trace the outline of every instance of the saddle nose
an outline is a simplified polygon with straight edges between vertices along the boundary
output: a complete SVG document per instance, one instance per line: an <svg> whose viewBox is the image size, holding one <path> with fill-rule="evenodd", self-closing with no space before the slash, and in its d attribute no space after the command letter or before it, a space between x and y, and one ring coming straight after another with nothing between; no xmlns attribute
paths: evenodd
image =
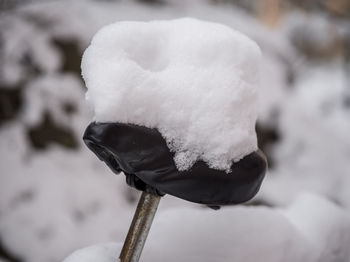
<svg viewBox="0 0 350 262"><path fill-rule="evenodd" d="M97 123L93 122L86 128L83 139L88 148L96 154L99 159L105 162L114 173L124 172L127 177L128 184L142 191L150 191L159 195L168 194L189 201L214 206L237 204L247 201L256 195L264 178L267 167L267 162L263 152L259 150L248 155L232 165L230 173L210 168L204 161L197 161L189 170L183 171L178 170L173 159L174 153L169 150L165 140L161 135L158 130L132 124L110 123Z"/></svg>

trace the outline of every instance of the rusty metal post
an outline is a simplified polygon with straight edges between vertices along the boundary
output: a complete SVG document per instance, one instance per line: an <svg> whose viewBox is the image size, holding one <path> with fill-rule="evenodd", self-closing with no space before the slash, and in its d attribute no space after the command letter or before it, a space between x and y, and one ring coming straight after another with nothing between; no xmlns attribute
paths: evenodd
<svg viewBox="0 0 350 262"><path fill-rule="evenodd" d="M155 214L161 197L156 195L151 194L143 191L139 201L131 224L129 230L119 257L121 262L138 262L142 251L152 223Z"/></svg>

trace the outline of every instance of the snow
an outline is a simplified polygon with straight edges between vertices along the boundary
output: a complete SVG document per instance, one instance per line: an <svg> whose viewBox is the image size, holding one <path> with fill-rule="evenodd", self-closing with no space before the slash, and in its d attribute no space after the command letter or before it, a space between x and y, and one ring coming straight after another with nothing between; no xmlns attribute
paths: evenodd
<svg viewBox="0 0 350 262"><path fill-rule="evenodd" d="M105 244L100 244L86 248L77 251L72 254L66 259L62 262L75 262L79 261L90 262L97 262L95 261L104 262L109 262L113 261L114 262L118 261L120 251L122 246L121 244L111 243L107 243Z"/></svg>
<svg viewBox="0 0 350 262"><path fill-rule="evenodd" d="M66 123L80 121L76 117L68 115L64 112L63 104L69 104L74 106L74 110L80 110L80 107L76 105L76 101L79 101L84 94L84 91L81 87L81 82L76 77L71 74L59 75L55 74L51 74L35 80L26 87L24 96L26 101L32 101L26 105L26 109L22 116L24 122L30 126L32 126L39 123L42 117L41 113L45 111L54 117L57 123ZM56 88L52 88L53 85Z"/></svg>
<svg viewBox="0 0 350 262"><path fill-rule="evenodd" d="M350 108L345 102L349 84L349 64L340 57L332 61L315 62L307 60L290 42L291 33L304 29L297 23L302 15L307 23L313 16L299 12L298 16L286 13L279 26L272 30L266 27L259 21L231 5L200 4L191 6L146 5L129 1L63 1L32 3L8 13L4 11L0 17L1 46L0 51L0 91L22 88L24 104L14 119L0 123L0 245L13 256L28 262L60 262L75 250L99 243L118 242L112 252L118 252L128 230L139 194L126 186L124 176L115 176L82 144L81 135L93 116L84 100L85 89L79 74L60 71L66 55L52 43L52 39L75 41L81 51L86 48L94 34L103 26L116 21L129 20L142 21L172 19L186 16L221 23L240 30L258 43L263 54L259 107L259 124L277 128L281 138L269 146L268 155L274 159L274 165L270 168L260 192L253 203L260 206L239 206L229 207L215 212L170 196L163 196L142 257L159 257L158 245L166 250L166 254L173 254L199 259L220 250L223 257L235 254L230 261L239 261L238 255L257 254L257 259L280 254L279 250L283 245L296 252L295 257L306 255L300 261L327 261L349 262L348 245L350 202L350 171L349 158ZM71 129L80 146L72 151L51 142L45 150L34 149L28 139L28 127L36 126L45 111L49 111L56 124ZM42 72L33 75L30 70L21 60L27 52ZM236 250L232 243L239 244L243 230L248 232L244 239L258 238ZM74 103L76 111L69 116L62 111L62 102ZM203 223L212 224L209 238L203 238ZM322 26L313 32L319 35L328 37L326 26ZM179 211L194 228L176 226L183 223ZM298 197L303 192L321 195L314 200L310 197ZM206 218L210 212L221 219ZM218 230L226 232L221 238L215 234ZM294 76L294 81L286 82L290 73ZM338 26L331 17L327 17L328 22ZM212 237L215 241L210 243L216 248L206 246ZM254 226L255 231L249 230L248 223ZM179 251L181 246L185 250L183 255ZM167 236L167 232L173 233L175 237ZM294 255L286 250L287 257ZM274 241L268 246L270 237ZM244 225L241 231L237 225ZM350 28L345 22L344 29ZM298 25L298 30L291 30Z"/></svg>
<svg viewBox="0 0 350 262"><path fill-rule="evenodd" d="M156 217L140 261L199 261L203 262L216 261L226 262L231 261L248 261L291 262L299 261L320 262L346 261L349 256L348 244L350 240L350 220L348 215L338 207L320 196L309 194L300 194L288 208L283 209L263 207L249 207L239 206L218 211L178 207L161 213ZM64 262L83 262L86 256L107 258L108 254L114 254L110 258L102 261L113 262L121 250L122 243L111 244L101 244L83 249L68 257Z"/></svg>
<svg viewBox="0 0 350 262"><path fill-rule="evenodd" d="M287 204L294 196L302 191L311 191L327 196L348 209L350 205L349 189L350 183L350 167L348 163L350 143L348 139L344 139L350 133L349 110L344 110L343 99L347 89L346 76L338 61L326 66L315 66L305 71L295 84L295 90L289 96L284 105L284 109L280 116L280 128L285 137L275 148L276 161L281 164L275 170L271 170L266 182L261 192L262 197L272 203Z"/></svg>
<svg viewBox="0 0 350 262"><path fill-rule="evenodd" d="M347 248L350 242L350 216L340 208L320 196L309 194L302 194L297 197L288 209L283 212L297 229L301 232L308 241L313 244L314 251L316 255L316 261L324 262L349 261L350 255L350 250Z"/></svg>
<svg viewBox="0 0 350 262"><path fill-rule="evenodd" d="M102 28L95 36L84 54L82 62L82 73L88 89L87 98L93 107L96 122L110 122L129 123L158 129L167 142L171 151L175 152L174 160L179 170L187 170L198 160L204 160L212 168L229 171L233 161L237 161L257 149L257 142L255 130L255 124L257 117L257 105L256 90L259 82L260 50L256 43L240 33L224 25L187 18L182 19L146 22L118 22Z"/></svg>

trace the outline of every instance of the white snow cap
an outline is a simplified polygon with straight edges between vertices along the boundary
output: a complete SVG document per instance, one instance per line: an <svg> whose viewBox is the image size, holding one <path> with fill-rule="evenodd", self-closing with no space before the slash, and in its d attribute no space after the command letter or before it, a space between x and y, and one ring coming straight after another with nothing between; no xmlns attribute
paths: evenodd
<svg viewBox="0 0 350 262"><path fill-rule="evenodd" d="M259 77L259 67L261 52L256 43L241 33L221 24L202 21L191 18L183 18L175 20L143 22L118 22L104 27L95 36L83 56L82 65L82 73L88 89L87 100L93 105L96 122L114 122L135 124L151 128L157 128L165 139L171 151L175 152L174 160L179 170L189 169L197 160L203 160L212 168L229 171L233 161L237 161L257 149L257 140L255 130L255 124L257 116L257 88Z"/></svg>

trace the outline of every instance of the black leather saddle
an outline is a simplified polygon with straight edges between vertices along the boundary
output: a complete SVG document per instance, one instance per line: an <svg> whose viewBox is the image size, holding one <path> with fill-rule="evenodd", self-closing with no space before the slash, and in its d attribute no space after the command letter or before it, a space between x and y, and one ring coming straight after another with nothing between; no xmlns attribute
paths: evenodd
<svg viewBox="0 0 350 262"><path fill-rule="evenodd" d="M232 164L230 173L210 168L204 161L198 161L187 171L178 171L173 160L174 153L170 152L165 140L158 130L130 124L112 123L97 123L93 122L86 128L83 139L89 149L95 153L99 159L105 162L113 172L118 174L122 171L126 176L127 183L136 189L160 195L169 194L193 202L214 206L243 203L255 196L259 189L266 172L267 164L264 154L259 150L246 156L238 162Z"/></svg>

